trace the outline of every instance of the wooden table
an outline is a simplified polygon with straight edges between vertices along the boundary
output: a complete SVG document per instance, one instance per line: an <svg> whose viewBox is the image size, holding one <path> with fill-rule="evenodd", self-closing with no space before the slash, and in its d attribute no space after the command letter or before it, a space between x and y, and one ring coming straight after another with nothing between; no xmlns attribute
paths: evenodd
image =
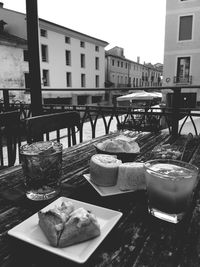
<svg viewBox="0 0 200 267"><path fill-rule="evenodd" d="M108 197L101 197L87 181L83 178L83 174L88 172L89 162L91 156L95 153L95 149L93 145L97 141L106 139L118 134L114 133L113 134L97 138L65 150L63 157L63 183L61 195L71 198L122 212L124 214L112 230L83 266L112 266L116 267L129 266L200 266L200 202L199 185L197 188L193 208L184 221L176 225L164 222L148 215L147 208L146 191L140 191ZM7 231L27 218L48 204L53 201L36 203L26 199L23 192L23 178L21 166L17 166L1 171L0 176L0 267L15 266L32 266L36 267L43 266L80 266L80 265L8 236ZM185 135L177 138L172 138L166 133L157 133L159 134L126 132L126 135L133 137L138 136L137 140L141 148L141 154L136 161L145 161L151 158L151 150L158 144L171 143L183 150L185 144L187 139ZM193 138L187 145L184 153L183 160L200 167L200 143L199 138Z"/></svg>

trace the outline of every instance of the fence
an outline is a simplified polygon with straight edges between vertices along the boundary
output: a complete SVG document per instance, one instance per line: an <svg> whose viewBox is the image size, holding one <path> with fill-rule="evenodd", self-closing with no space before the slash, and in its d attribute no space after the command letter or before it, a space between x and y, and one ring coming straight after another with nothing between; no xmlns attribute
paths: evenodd
<svg viewBox="0 0 200 267"><path fill-rule="evenodd" d="M198 131L196 121L192 118L200 116L199 109L195 107L189 108L184 108L180 107L181 92L183 88L192 89L200 89L200 85L195 86L155 87L156 88L151 87L143 88L145 87L131 88L120 88L120 92L118 88L107 89L109 88L89 89L43 89L42 92L45 91L66 92L71 91L75 92L80 91L103 91L107 94L112 95L111 92L117 92L122 94L127 93L134 92L134 90L151 90L153 89L158 91L171 89L173 94L173 99L172 104L169 108L168 106L156 108L150 106L138 108L128 107L122 107L115 105L84 105L50 104L43 104L43 114L64 111L76 110L80 112L81 116L81 140L83 137L83 126L86 121L90 122L92 135L93 139L95 136L97 120L102 119L105 130L105 134L109 133L111 121L116 118L117 125L120 130L128 127L140 131L157 131L164 127L169 129L170 134L175 135L180 134L183 127L187 120L190 119L196 135ZM0 88L3 92L3 100L0 104L0 110L3 111L15 109L20 110L22 123L27 117L32 116L32 105L24 103L9 103L9 92L14 91L23 91L26 89ZM179 120L183 118L187 119L182 121L182 125L179 125Z"/></svg>

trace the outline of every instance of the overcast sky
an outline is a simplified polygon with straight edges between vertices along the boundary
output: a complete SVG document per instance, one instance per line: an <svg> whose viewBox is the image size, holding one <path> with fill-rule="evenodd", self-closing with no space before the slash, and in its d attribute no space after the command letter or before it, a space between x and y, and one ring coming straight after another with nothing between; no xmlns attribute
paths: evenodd
<svg viewBox="0 0 200 267"><path fill-rule="evenodd" d="M59 0L55 1L51 0L38 0L38 14L39 18L48 20L74 30L108 42L109 44L105 49L107 50L115 46L123 47L125 57L136 62L138 55L140 58L140 62L150 62L153 64L159 62L163 63L164 49L165 14L166 12L166 0L82 0ZM4 8L10 9L24 13L26 12L26 0L1 0L4 4Z"/></svg>

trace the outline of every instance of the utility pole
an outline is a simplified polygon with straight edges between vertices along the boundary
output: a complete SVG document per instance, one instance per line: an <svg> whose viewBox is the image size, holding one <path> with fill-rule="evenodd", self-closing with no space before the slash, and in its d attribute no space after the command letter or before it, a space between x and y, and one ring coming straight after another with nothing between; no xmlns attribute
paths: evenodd
<svg viewBox="0 0 200 267"><path fill-rule="evenodd" d="M26 11L27 33L28 48L29 62L29 66L30 84L31 106L32 116L42 115L42 99L41 86L40 65L39 45L38 30L38 19L37 0L26 0Z"/></svg>

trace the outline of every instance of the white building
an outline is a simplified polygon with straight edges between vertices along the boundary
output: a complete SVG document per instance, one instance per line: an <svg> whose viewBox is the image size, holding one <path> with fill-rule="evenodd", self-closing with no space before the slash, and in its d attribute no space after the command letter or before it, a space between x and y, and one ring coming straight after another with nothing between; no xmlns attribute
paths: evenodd
<svg viewBox="0 0 200 267"><path fill-rule="evenodd" d="M164 64L163 77L163 86L186 85L200 85L200 32L199 28L200 22L200 0L166 0L166 15L165 38ZM182 102L183 106L195 106L196 100L200 102L200 90L196 89L182 89L183 94L182 97Z"/></svg>
<svg viewBox="0 0 200 267"><path fill-rule="evenodd" d="M0 22L0 88L25 88L25 82L27 75L29 71L28 64L24 59L24 55L23 51L27 48L27 42L23 39L5 32L4 31L5 22L2 19ZM25 90L22 93L15 91L10 92L10 97L11 101L15 99L19 99L25 101L27 96ZM3 94L1 91L0 94L2 100Z"/></svg>
<svg viewBox="0 0 200 267"><path fill-rule="evenodd" d="M121 95L120 88L131 87L142 87L153 86L151 87L161 86L161 82L162 70L156 68L151 64L141 64L138 56L137 62L127 59L124 55L124 49L116 46L111 49L106 51L106 86L108 87L119 88L119 92L112 92L110 97L113 103L117 97Z"/></svg>
<svg viewBox="0 0 200 267"><path fill-rule="evenodd" d="M160 79L162 72L154 67L152 64L141 64L138 56L137 62L127 59L124 55L124 49L118 46L106 51L106 79L107 83L114 86L119 88L122 87L138 87L153 86L155 87L161 85L161 81Z"/></svg>
<svg viewBox="0 0 200 267"><path fill-rule="evenodd" d="M109 44L102 40L81 33L42 19L39 19L39 28L40 56L41 80L42 88L48 88L52 89L59 88L99 88L99 91L80 92L73 93L72 91L60 92L43 92L43 98L45 102L52 102L52 98L57 102L79 104L92 103L98 101L102 98L103 93L100 89L105 87L105 47ZM5 32L19 37L26 40L27 39L26 28L26 15L22 13L4 8L2 2L0 5L0 19L7 23L5 27ZM26 82L28 83L27 71L22 68L21 71L20 77L24 76L20 85L24 85L24 87L28 87L27 83L25 86L25 77L26 75ZM9 87L9 84L4 79L0 81L0 87ZM15 68L13 71L9 70L10 79L12 79ZM21 50L21 55L26 52ZM2 77L5 77L5 73L2 73ZM4 72L8 72L7 71L4 67Z"/></svg>

